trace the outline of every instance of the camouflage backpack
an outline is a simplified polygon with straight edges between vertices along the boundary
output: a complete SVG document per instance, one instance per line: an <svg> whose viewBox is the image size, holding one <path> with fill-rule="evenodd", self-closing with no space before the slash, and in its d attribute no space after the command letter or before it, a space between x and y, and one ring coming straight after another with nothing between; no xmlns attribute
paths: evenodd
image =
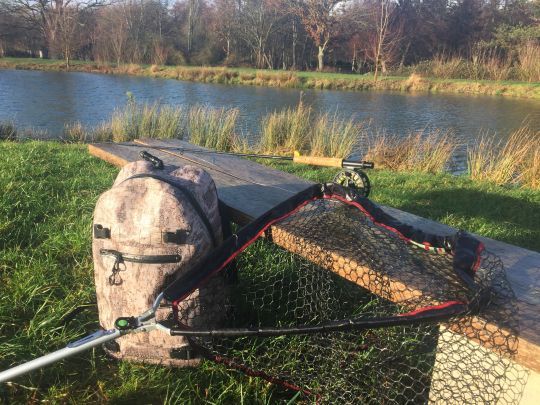
<svg viewBox="0 0 540 405"><path fill-rule="evenodd" d="M120 317L138 314L150 307L157 295L170 283L183 275L195 266L215 247L222 242L222 232L215 184L209 174L203 170L192 166L184 166L169 172L162 169L160 162L138 161L127 164L119 173L112 188L101 195L94 210L93 235L93 254L97 300L101 326L107 329L114 327L115 320ZM176 366L194 365L198 362L185 338L168 336L158 330L148 333L123 336L105 348L114 358L157 364ZM206 308L203 314L205 296L219 292L223 286L218 282L211 287L196 290L178 309L180 321L186 327L212 324L219 315L219 308ZM171 302L158 309L157 320L174 320Z"/></svg>

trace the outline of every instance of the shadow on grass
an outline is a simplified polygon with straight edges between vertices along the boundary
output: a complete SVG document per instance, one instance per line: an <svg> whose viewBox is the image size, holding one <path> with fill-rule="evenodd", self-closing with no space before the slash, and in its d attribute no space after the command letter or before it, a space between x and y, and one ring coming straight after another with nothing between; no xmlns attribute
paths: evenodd
<svg viewBox="0 0 540 405"><path fill-rule="evenodd" d="M414 198L395 207L408 212L442 222L454 227L463 229L512 244L535 250L540 252L540 202L531 201L521 198L498 194L486 191L460 188L449 188L449 189L419 192L414 194Z"/></svg>

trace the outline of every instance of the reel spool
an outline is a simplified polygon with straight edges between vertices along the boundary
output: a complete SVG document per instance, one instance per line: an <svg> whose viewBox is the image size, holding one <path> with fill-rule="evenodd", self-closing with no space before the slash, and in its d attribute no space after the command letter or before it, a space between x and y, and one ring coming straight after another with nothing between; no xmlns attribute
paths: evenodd
<svg viewBox="0 0 540 405"><path fill-rule="evenodd" d="M343 169L334 177L333 182L342 186L353 189L359 193L362 197L368 197L371 189L371 185L368 177L366 173L359 169Z"/></svg>

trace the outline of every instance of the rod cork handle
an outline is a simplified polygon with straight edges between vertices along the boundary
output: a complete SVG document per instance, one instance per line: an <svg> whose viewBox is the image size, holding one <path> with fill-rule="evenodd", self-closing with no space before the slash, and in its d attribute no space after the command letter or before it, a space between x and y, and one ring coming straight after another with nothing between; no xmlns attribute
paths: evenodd
<svg viewBox="0 0 540 405"><path fill-rule="evenodd" d="M320 157L312 156L302 156L296 152L295 153L293 159L293 163L299 163L318 166L331 167L336 167L341 168L343 163L343 159L341 158Z"/></svg>

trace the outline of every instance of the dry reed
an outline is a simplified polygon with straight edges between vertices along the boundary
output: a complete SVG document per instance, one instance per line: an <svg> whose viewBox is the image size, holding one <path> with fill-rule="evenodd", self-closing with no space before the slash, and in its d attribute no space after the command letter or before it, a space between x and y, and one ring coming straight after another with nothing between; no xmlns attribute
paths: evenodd
<svg viewBox="0 0 540 405"><path fill-rule="evenodd" d="M311 134L310 145L310 155L315 156L332 157L345 158L351 154L355 148L359 139L361 138L366 129L363 123L355 123L353 119L345 120L340 117L336 114L331 116L328 114L321 115L315 120Z"/></svg>
<svg viewBox="0 0 540 405"><path fill-rule="evenodd" d="M17 130L14 122L10 121L1 121L0 124L0 140L15 140L17 137Z"/></svg>
<svg viewBox="0 0 540 405"><path fill-rule="evenodd" d="M309 146L311 133L312 110L310 106L306 106L301 100L297 107L274 112L267 115L261 120L261 137L258 148L261 152L268 153L283 153L290 154L296 151L303 150Z"/></svg>
<svg viewBox="0 0 540 405"><path fill-rule="evenodd" d="M528 125L524 124L513 132L506 141L497 141L492 137L482 136L476 145L470 148L468 152L468 170L471 178L477 180L486 180L500 185L507 184L515 184L536 189L540 188L540 131L534 130Z"/></svg>
<svg viewBox="0 0 540 405"><path fill-rule="evenodd" d="M518 58L519 62L518 73L520 79L531 82L536 82L540 81L540 45L530 42L518 48Z"/></svg>
<svg viewBox="0 0 540 405"><path fill-rule="evenodd" d="M389 135L379 129L371 139L365 158L374 161L376 167L385 168L396 171L413 171L429 173L439 173L445 171L456 147L456 145L451 133L440 129L436 129L429 132L423 131L412 133L405 137L401 137L394 135Z"/></svg>
<svg viewBox="0 0 540 405"><path fill-rule="evenodd" d="M226 108L216 109L205 106L197 106L191 108L188 115L188 127L189 139L191 143L208 148L224 151L231 151L241 143L236 134L236 124L239 112L238 109L224 109Z"/></svg>

